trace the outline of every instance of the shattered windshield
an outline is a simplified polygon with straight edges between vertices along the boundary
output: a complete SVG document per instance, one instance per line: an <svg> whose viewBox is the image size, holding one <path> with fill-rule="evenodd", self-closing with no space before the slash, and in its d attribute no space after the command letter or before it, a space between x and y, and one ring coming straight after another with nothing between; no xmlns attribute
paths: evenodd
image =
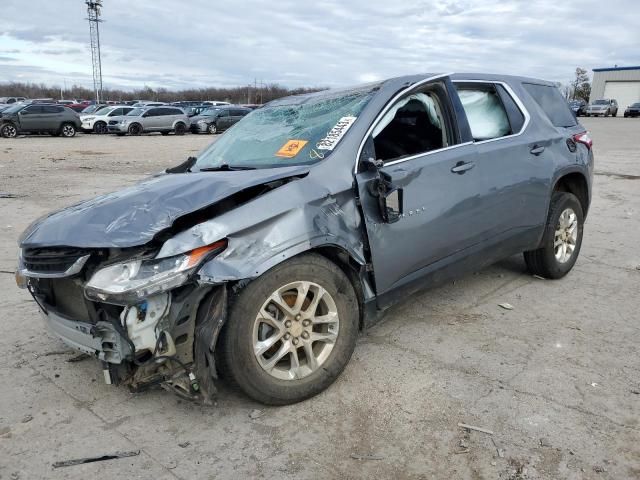
<svg viewBox="0 0 640 480"><path fill-rule="evenodd" d="M328 92L318 95L290 97L253 111L245 117L200 154L193 170L214 169L222 166L235 167L270 168L282 166L314 163L328 157L340 140L355 121L376 90L370 87L346 91Z"/></svg>

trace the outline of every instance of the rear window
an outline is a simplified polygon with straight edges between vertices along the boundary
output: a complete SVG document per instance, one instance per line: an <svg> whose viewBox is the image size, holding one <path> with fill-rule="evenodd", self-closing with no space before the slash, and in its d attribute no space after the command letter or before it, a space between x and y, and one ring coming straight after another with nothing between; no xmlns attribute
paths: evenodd
<svg viewBox="0 0 640 480"><path fill-rule="evenodd" d="M577 125L576 121L564 98L556 87L536 84L523 83L523 87L532 97L536 103L540 106L554 126L559 127L569 127Z"/></svg>

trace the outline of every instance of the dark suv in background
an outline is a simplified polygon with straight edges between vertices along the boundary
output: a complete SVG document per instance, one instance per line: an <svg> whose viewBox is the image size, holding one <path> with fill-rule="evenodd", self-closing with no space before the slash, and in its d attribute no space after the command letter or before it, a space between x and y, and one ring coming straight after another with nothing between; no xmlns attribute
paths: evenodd
<svg viewBox="0 0 640 480"><path fill-rule="evenodd" d="M212 107L203 111L198 115L191 117L191 123L190 128L192 133L208 133L213 134L218 133L231 127L245 116L253 110L240 106L231 105L222 107Z"/></svg>
<svg viewBox="0 0 640 480"><path fill-rule="evenodd" d="M80 119L77 113L67 107L61 105L47 104L19 104L3 111L0 117L0 135L7 138L13 138L20 134L29 133L48 133L55 136L74 137L81 124Z"/></svg>
<svg viewBox="0 0 640 480"><path fill-rule="evenodd" d="M587 103L583 100L573 100L568 102L570 108L576 117L580 116L584 116L587 105Z"/></svg>

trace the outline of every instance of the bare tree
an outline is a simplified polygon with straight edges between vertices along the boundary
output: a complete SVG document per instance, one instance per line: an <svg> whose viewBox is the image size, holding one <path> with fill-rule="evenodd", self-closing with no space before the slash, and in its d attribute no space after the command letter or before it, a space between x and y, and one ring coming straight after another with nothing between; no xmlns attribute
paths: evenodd
<svg viewBox="0 0 640 480"><path fill-rule="evenodd" d="M591 86L589 78L587 74L587 70L577 66L575 73L575 77L571 85L573 91L572 95L572 99L583 100L588 103L591 90Z"/></svg>
<svg viewBox="0 0 640 480"><path fill-rule="evenodd" d="M180 101L201 101L212 100L227 101L233 103L245 103L247 99L247 87L221 88L217 87L195 88L174 91L163 88L154 89L146 84L144 88L131 90L103 88L103 100L122 101L129 100ZM59 98L61 91L64 97L71 99L92 99L94 94L90 89L76 85L65 89L55 85L50 86L42 84L14 82L0 84L0 96L23 96L29 98ZM322 90L325 88L302 88L292 89L276 84L264 84L251 94L251 101L263 103L288 95L306 93Z"/></svg>

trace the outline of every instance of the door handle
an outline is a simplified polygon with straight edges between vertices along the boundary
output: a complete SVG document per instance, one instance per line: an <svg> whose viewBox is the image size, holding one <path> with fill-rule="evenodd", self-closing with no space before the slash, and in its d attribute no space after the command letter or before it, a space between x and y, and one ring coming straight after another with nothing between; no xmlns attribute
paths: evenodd
<svg viewBox="0 0 640 480"><path fill-rule="evenodd" d="M467 171L475 167L475 162L466 162L459 161L455 166L451 168L451 173L463 174Z"/></svg>
<svg viewBox="0 0 640 480"><path fill-rule="evenodd" d="M543 153L545 149L545 146L537 145L535 145L531 148L530 153L537 156Z"/></svg>

